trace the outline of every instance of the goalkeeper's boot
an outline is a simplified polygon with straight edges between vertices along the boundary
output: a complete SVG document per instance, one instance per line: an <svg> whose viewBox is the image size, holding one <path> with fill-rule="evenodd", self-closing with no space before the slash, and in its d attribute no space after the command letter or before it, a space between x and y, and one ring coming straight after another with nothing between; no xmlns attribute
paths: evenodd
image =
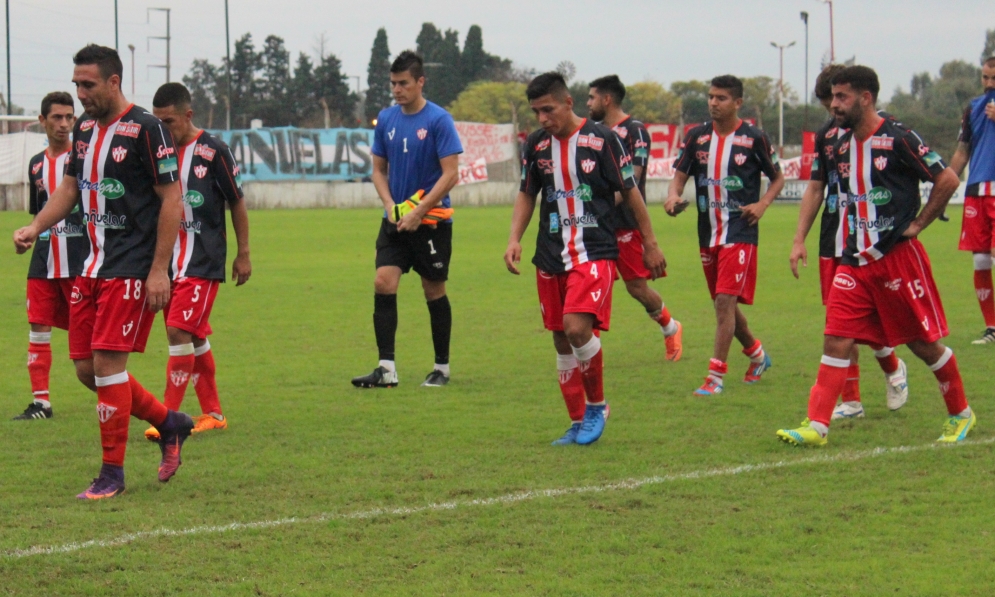
<svg viewBox="0 0 995 597"><path fill-rule="evenodd" d="M949 416L944 426L942 435L936 441L943 443L956 443L964 440L976 424L976 417L972 409L969 415L964 417L956 415Z"/></svg>
<svg viewBox="0 0 995 597"><path fill-rule="evenodd" d="M807 424L796 429L790 430L782 429L777 431L776 435L781 441L795 446L820 447L827 444L827 438Z"/></svg>
<svg viewBox="0 0 995 597"><path fill-rule="evenodd" d="M350 381L356 388L391 388L398 386L398 376L396 371L389 371L382 366L379 366L368 375L354 378Z"/></svg>

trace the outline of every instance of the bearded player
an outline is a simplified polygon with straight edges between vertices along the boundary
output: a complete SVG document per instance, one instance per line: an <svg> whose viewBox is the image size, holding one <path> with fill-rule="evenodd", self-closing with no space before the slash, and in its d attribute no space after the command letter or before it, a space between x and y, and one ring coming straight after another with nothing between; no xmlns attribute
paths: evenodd
<svg viewBox="0 0 995 597"><path fill-rule="evenodd" d="M665 273L666 261L656 242L646 208L636 186L630 160L620 139L608 128L576 115L564 78L556 72L539 75L527 86L526 95L542 129L530 134L524 148L522 183L514 205L509 242L504 258L507 269L518 276L522 250L520 242L535 210L538 195L542 194L536 252L533 259L544 326L553 333L561 389L572 423L570 429L553 445L590 444L601 438L605 425L605 400L603 388L603 356L598 331L607 331L610 323L612 289L618 252L612 219L618 193L632 210L642 237L644 265L654 279Z"/></svg>
<svg viewBox="0 0 995 597"><path fill-rule="evenodd" d="M648 285L647 281L652 279L651 272L642 264L643 245L636 219L630 208L621 202L621 194L616 197L615 231L619 254L617 262L618 270L629 294L643 306L651 319L657 323L665 339L666 360L678 361L682 354L682 324L673 318L657 291ZM646 202L646 188L647 168L650 149L650 137L643 123L633 118L622 110L622 102L626 94L626 89L617 75L610 75L591 81L587 105L591 119L611 128L623 142L632 161L633 171L641 195Z"/></svg>

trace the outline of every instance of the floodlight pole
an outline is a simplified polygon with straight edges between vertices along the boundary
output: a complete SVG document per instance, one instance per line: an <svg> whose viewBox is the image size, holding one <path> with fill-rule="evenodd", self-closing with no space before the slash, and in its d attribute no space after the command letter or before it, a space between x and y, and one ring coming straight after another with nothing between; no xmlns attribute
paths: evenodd
<svg viewBox="0 0 995 597"><path fill-rule="evenodd" d="M150 67L161 68L165 69L167 83L171 81L170 73L171 69L170 50L171 43L170 24L171 8L147 8L147 21L150 11L160 11L166 13L166 36L149 36L147 39L147 46L150 39L160 39L165 41L166 45L166 60L164 65L149 65Z"/></svg>
<svg viewBox="0 0 995 597"><path fill-rule="evenodd" d="M128 47L130 51L131 55L131 96L134 100L135 92L135 47L133 44L129 44Z"/></svg>
<svg viewBox="0 0 995 597"><path fill-rule="evenodd" d="M783 130L784 126L783 109L784 84L783 65L783 58L784 50L793 46L796 43L793 41L785 45L780 45L772 41L771 45L779 50L780 60L780 73L778 90L779 112L779 153L783 158Z"/></svg>
<svg viewBox="0 0 995 597"><path fill-rule="evenodd" d="M118 0L114 0L114 19L115 41L115 50L119 52L119 44L118 7Z"/></svg>
<svg viewBox="0 0 995 597"><path fill-rule="evenodd" d="M226 130L231 130L231 69L230 46L229 19L228 0L225 0L225 19L226 41L226 85L227 89L226 106Z"/></svg>
<svg viewBox="0 0 995 597"><path fill-rule="evenodd" d="M830 50L830 63L835 63L834 37L833 14L833 0L818 0L818 1L828 5L829 9L830 40L831 47Z"/></svg>
<svg viewBox="0 0 995 597"><path fill-rule="evenodd" d="M11 115L12 111L11 90L11 65L10 22L10 0L6 0L6 45L7 81L7 86L6 111L7 115ZM6 133L6 122L4 126Z"/></svg>
<svg viewBox="0 0 995 597"><path fill-rule="evenodd" d="M809 123L808 119L809 113L809 107L811 95L809 88L809 35L808 20L809 14L805 11L801 11L800 16L804 23L805 31L805 84L804 95L805 99L804 114L804 125L803 130L808 130Z"/></svg>

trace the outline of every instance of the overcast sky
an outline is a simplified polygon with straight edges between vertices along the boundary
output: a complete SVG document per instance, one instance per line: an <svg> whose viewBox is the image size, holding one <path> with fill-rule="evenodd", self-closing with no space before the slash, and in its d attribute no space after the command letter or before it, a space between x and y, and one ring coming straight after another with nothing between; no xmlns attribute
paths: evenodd
<svg viewBox="0 0 995 597"><path fill-rule="evenodd" d="M785 52L785 81L798 90L805 84L805 31L799 12L809 12L809 55L810 85L830 47L828 6L817 0L640 0L611 2L586 0L430 0L338 2L326 0L229 0L231 40L251 32L258 46L269 33L283 37L295 60L299 51L314 54L321 33L326 35L326 49L341 58L345 74L360 76L364 90L371 46L378 27L386 27L392 54L413 46L423 21L459 31L461 45L470 24L482 26L485 50L541 71L551 69L563 59L575 63L579 80L616 72L627 83L651 79L670 85L675 80L704 79L728 72L743 76L778 76L778 52L769 42L798 43ZM834 0L835 47L837 60L852 58L879 71L884 99L899 85L907 90L911 74L925 70L935 74L942 63L956 58L978 64L986 27L995 28L995 11L991 0ZM13 102L35 113L45 92L71 89L72 53L89 42L114 46L114 0L10 0ZM135 102L149 107L156 87L165 81L165 69L148 67L165 62L165 42L147 37L165 35L165 13L146 11L150 7L171 7L172 80L180 80L196 57L218 62L225 52L224 0L119 0L119 43L125 66L124 91ZM135 46L135 94L132 98L128 43Z"/></svg>

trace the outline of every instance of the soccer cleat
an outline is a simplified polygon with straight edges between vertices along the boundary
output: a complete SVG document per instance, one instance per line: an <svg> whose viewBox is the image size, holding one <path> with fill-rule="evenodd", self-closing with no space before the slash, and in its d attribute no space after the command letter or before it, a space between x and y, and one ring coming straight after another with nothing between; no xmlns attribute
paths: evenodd
<svg viewBox="0 0 995 597"><path fill-rule="evenodd" d="M899 365L899 369L886 377L887 384L886 391L886 400L887 406L890 410L895 411L903 407L907 401L908 397L907 370L906 365L902 359L898 359Z"/></svg>
<svg viewBox="0 0 995 597"><path fill-rule="evenodd" d="M575 444L579 432L581 427L581 423L573 423L570 428L566 431L562 437L556 440L551 443L552 446L561 446Z"/></svg>
<svg viewBox="0 0 995 597"><path fill-rule="evenodd" d="M962 417L954 415L948 417L947 421L944 425L942 434L936 441L946 443L956 443L964 440L976 424L976 417L972 409L971 414L966 417Z"/></svg>
<svg viewBox="0 0 995 597"><path fill-rule="evenodd" d="M588 445L598 440L601 436L604 430L606 423L604 412L606 404L587 404L584 417L576 437L576 443L580 445Z"/></svg>
<svg viewBox="0 0 995 597"><path fill-rule="evenodd" d="M760 380L761 376L764 372L772 367L772 362L768 354L765 352L763 361L759 363L755 363L751 362L744 378L744 383L752 384Z"/></svg>
<svg viewBox="0 0 995 597"><path fill-rule="evenodd" d="M666 354L666 359L675 362L680 360L683 350L682 341L683 327L681 323L673 319L677 326L677 331L670 336L665 336Z"/></svg>
<svg viewBox="0 0 995 597"><path fill-rule="evenodd" d="M228 428L227 420L223 415L214 413L200 415L196 418L194 426L191 433L195 434L211 430L222 430Z"/></svg>
<svg viewBox="0 0 995 597"><path fill-rule="evenodd" d="M991 344L995 343L995 328L989 327L988 326L979 339L972 341L972 345L978 345Z"/></svg>
<svg viewBox="0 0 995 597"><path fill-rule="evenodd" d="M103 474L95 478L89 488L76 496L80 500L96 500L110 498L119 495L125 491L125 486L123 480L119 480Z"/></svg>
<svg viewBox="0 0 995 597"><path fill-rule="evenodd" d="M695 395L702 396L712 396L721 393L723 389L723 382L710 375L705 378L704 384L693 392Z"/></svg>
<svg viewBox="0 0 995 597"><path fill-rule="evenodd" d="M826 445L828 440L809 425L804 425L796 429L790 430L781 429L777 431L776 436L782 441L791 445L798 446L803 446L820 447Z"/></svg>
<svg viewBox="0 0 995 597"><path fill-rule="evenodd" d="M51 408L45 408L40 404L35 402L31 402L21 415L14 416L12 420L22 420L45 419L49 419L53 417L53 412Z"/></svg>
<svg viewBox="0 0 995 597"><path fill-rule="evenodd" d="M841 404L837 405L832 414L831 420L861 418L865 417L865 412L861 402L856 403L842 402Z"/></svg>
<svg viewBox="0 0 995 597"><path fill-rule="evenodd" d="M396 370L392 372L379 365L371 374L364 376L354 378L350 381L356 388L389 388L398 386L398 378Z"/></svg>
<svg viewBox="0 0 995 597"><path fill-rule="evenodd" d="M181 454L181 449L185 440L191 433L194 423L189 415L177 412L176 414L180 419L180 423L176 429L167 433L162 433L159 442L162 458L158 470L158 478L160 482L168 482L175 474L182 463Z"/></svg>
<svg viewBox="0 0 995 597"><path fill-rule="evenodd" d="M436 369L426 376L425 381L420 385L423 387L441 387L449 383L449 377L442 372Z"/></svg>

